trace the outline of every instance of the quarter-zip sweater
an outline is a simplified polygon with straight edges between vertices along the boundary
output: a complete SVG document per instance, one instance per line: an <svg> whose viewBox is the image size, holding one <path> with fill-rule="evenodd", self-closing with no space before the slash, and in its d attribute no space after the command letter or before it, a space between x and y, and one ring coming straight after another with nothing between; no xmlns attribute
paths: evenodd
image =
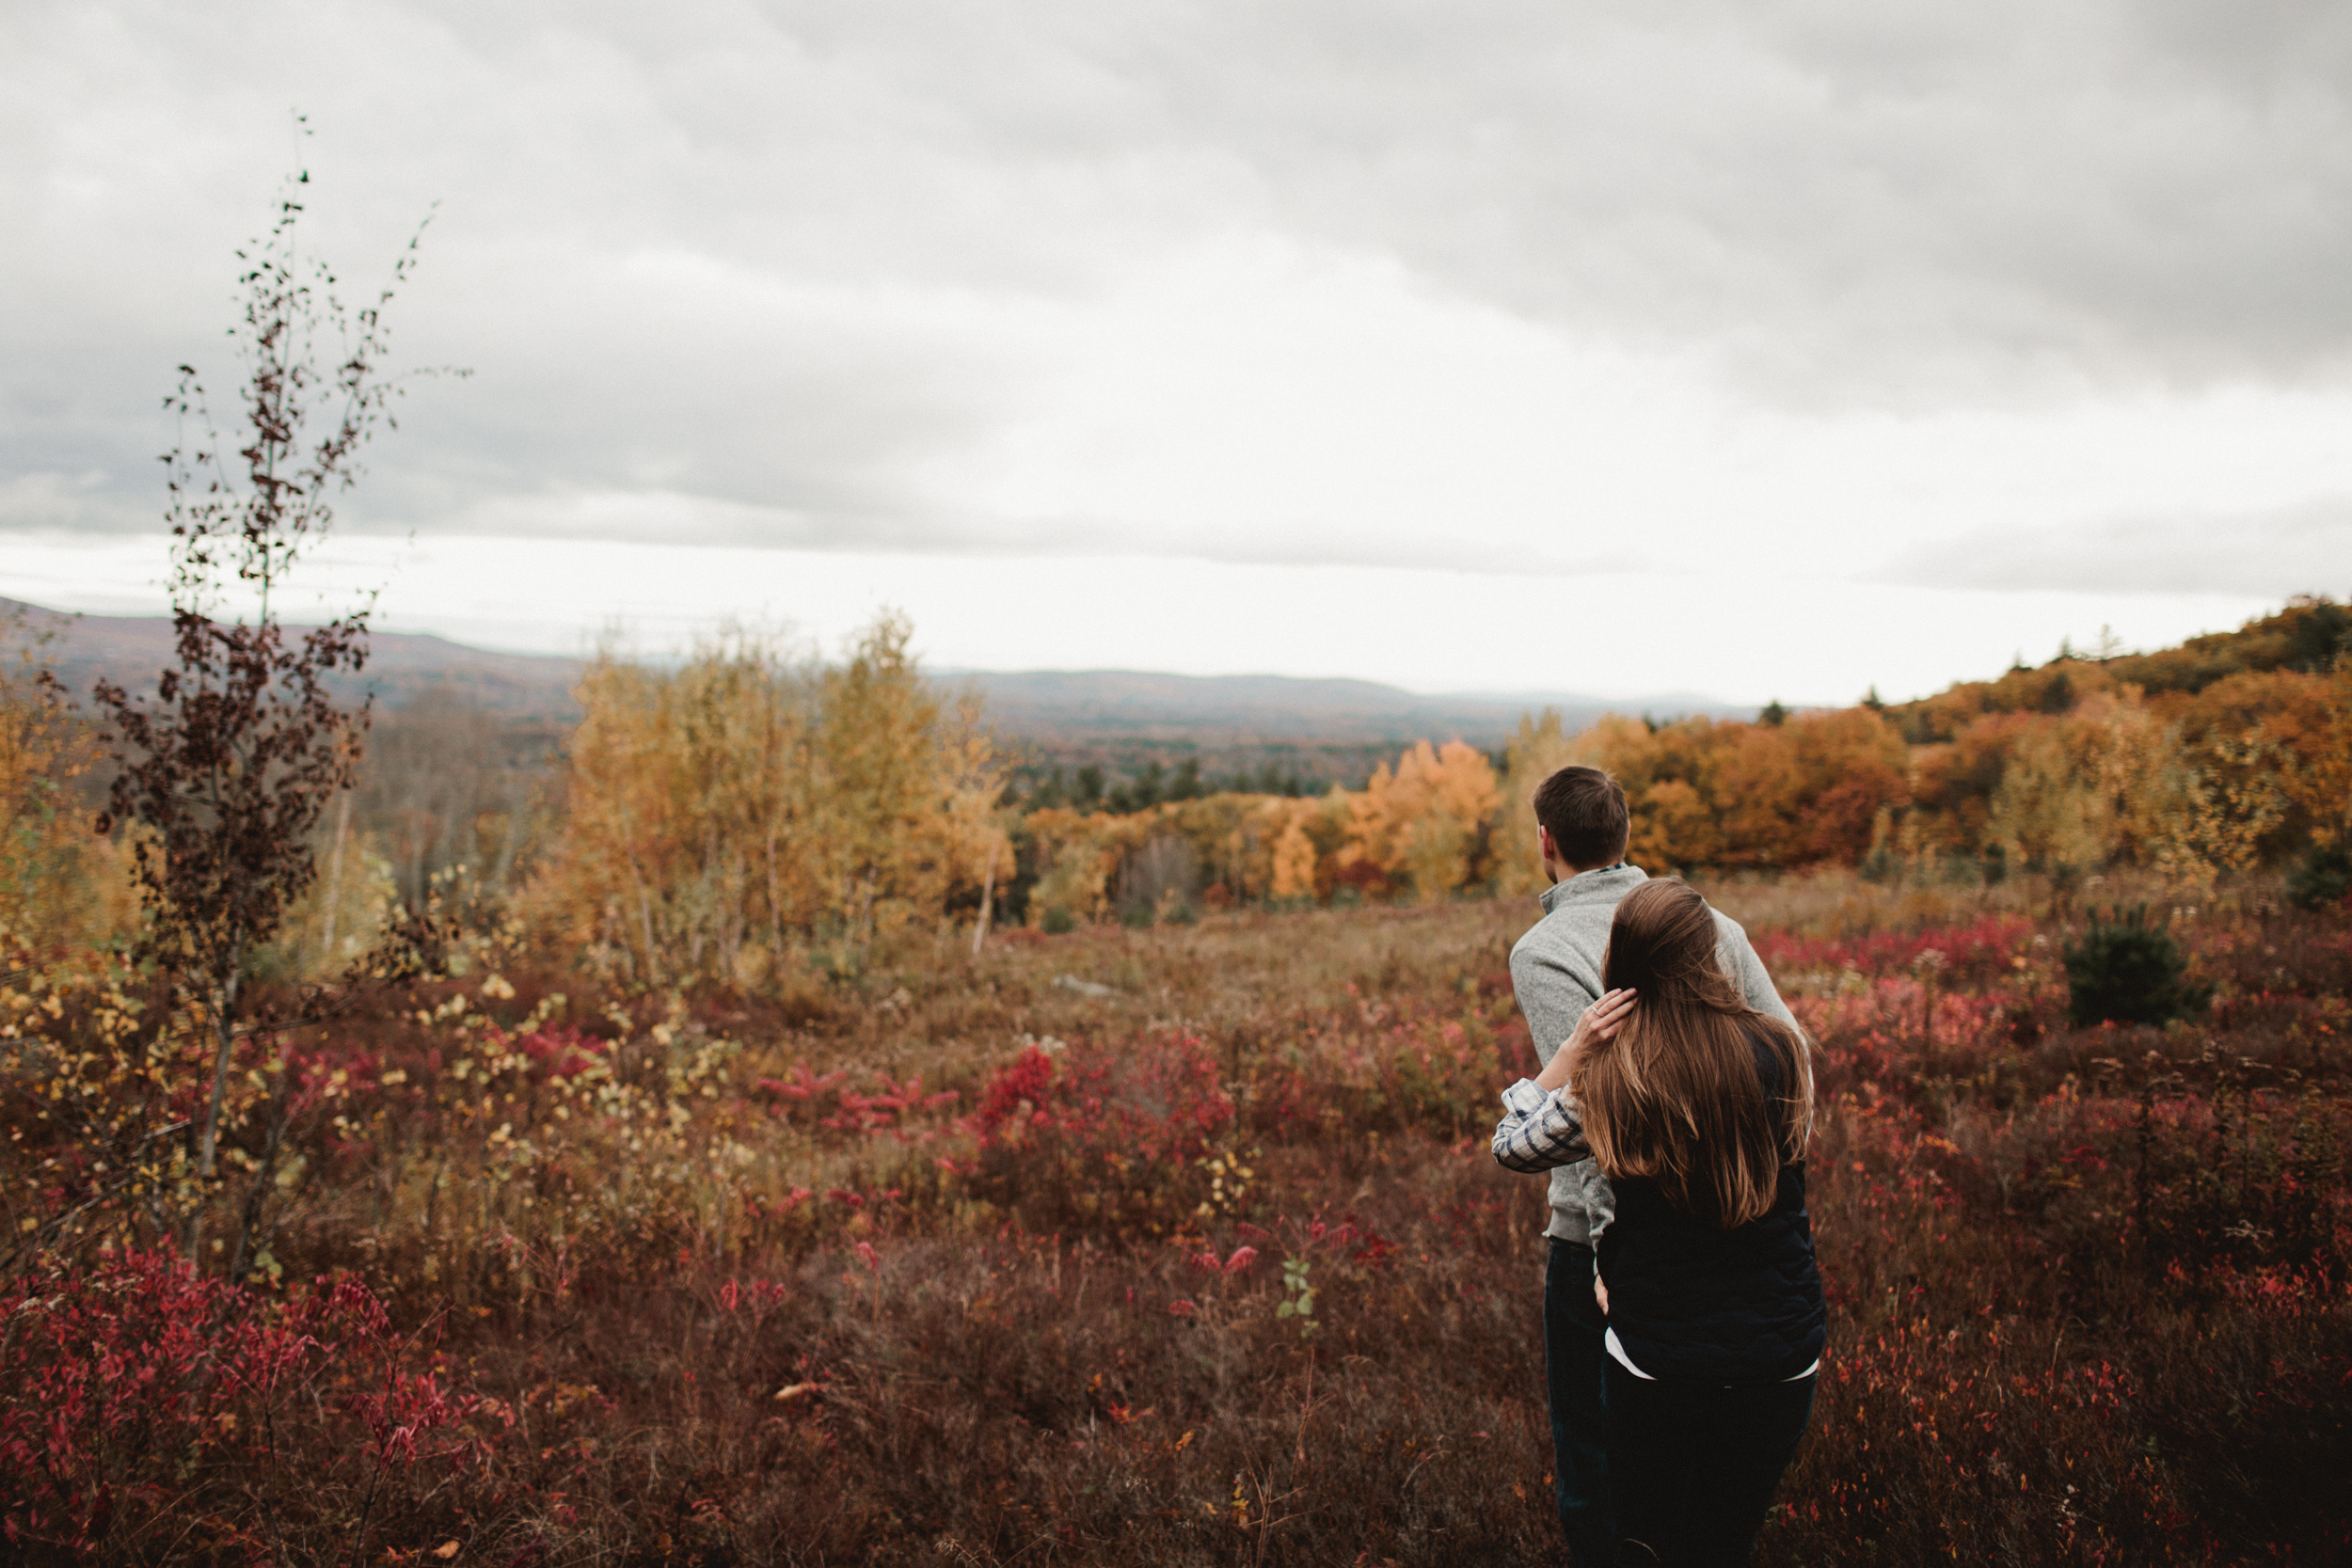
<svg viewBox="0 0 2352 1568"><path fill-rule="evenodd" d="M1540 1061L1546 1065L1572 1035L1579 1020L1604 989L1601 975L1614 908L1626 893L1648 879L1639 867L1621 865L1581 873L1553 885L1538 896L1545 916L1515 943L1509 959L1515 992ZM1549 1237L1596 1244L1616 1211L1610 1184L1588 1155L1567 1163L1550 1162ZM1797 1027L1739 923L1714 911L1719 934L1718 959L1752 1007Z"/></svg>

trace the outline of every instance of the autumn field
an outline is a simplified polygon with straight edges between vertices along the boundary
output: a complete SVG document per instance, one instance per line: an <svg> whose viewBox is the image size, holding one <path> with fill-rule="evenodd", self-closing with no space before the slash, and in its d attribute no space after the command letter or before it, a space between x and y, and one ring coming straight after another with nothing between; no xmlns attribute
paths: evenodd
<svg viewBox="0 0 2352 1568"><path fill-rule="evenodd" d="M0 605L0 1562L339 1568L381 1564L1504 1565L1560 1562L1539 1342L1545 1184L1500 1171L1486 1150L1500 1089L1535 1065L1506 967L1546 882L1532 799L1562 766L1605 768L1625 789L1631 863L1687 876L1747 927L1820 1053L1810 1192L1831 1320L1815 1420L1761 1540L1773 1563L2316 1564L2352 1560L2352 606L2302 593L2237 627L2137 653L2113 637L1905 702L1566 720L1530 710L1511 732L1433 733L1342 777L1274 766L1305 736L1269 732L1256 770L1214 774L1198 746L1113 780L1097 759L1049 755L922 665L913 623L888 610L831 650L737 626L652 656L603 643L556 712L505 716L460 683L404 688L371 668L373 591L315 626L284 618L410 373L392 372L385 314L418 250L358 309L296 228L310 198L298 171L238 263L244 386L223 430L194 367L180 367L165 494L170 619L72 665L72 617Z"/></svg>
<svg viewBox="0 0 2352 1568"><path fill-rule="evenodd" d="M239 1241L216 1220L188 1264L133 1234L19 1254L0 1306L0 1496L16 1560L364 1562L1556 1563L1538 1344L1543 1184L1500 1172L1483 1148L1497 1088L1534 1060L1503 966L1532 903L1481 898L1423 907L1211 914L1197 923L954 939L793 1005L712 988L656 999L533 965L501 927L440 927L434 977L382 976L317 1022L279 997L291 1101L246 1286L214 1255ZM2165 911L2211 1007L2168 1028L2070 1025L2062 952L2089 909L2024 879L1977 891L1884 886L1836 873L1705 885L1748 927L1822 1053L1814 1215L1834 1319L1817 1420L1762 1541L1768 1562L2329 1562L2352 1553L2352 1308L2343 1150L2352 1134L2352 926L2341 906L2302 913L2253 877ZM72 1165L59 1120L11 1106L8 1223L30 1232L105 1178ZM115 1029L94 991L15 973L12 1025L67 1045Z"/></svg>
<svg viewBox="0 0 2352 1568"><path fill-rule="evenodd" d="M0 1535L9 1560L40 1563L1516 1564L1560 1561L1539 1349L1544 1183L1501 1172L1486 1150L1501 1087L1534 1065L1506 979L1509 945L1536 915L1532 788L1566 762L1607 767L1628 789L1636 863L1685 873L1747 927L1820 1053L1813 1211L1833 1319L1817 1417L1760 1548L1773 1563L2321 1563L2352 1558L2352 1231L2344 1153L2352 1137L2352 611L2320 597L2172 650L2049 661L1901 705L1565 727L1531 714L1501 752L1427 742L1319 797L1126 782L1115 800L1023 777L977 705L939 692L887 617L829 662L737 635L670 664L593 661L573 729L517 739L481 715L355 714L321 683L365 653L360 631L179 618L175 670L148 695L100 685L87 705L42 673L38 641L0 672Z"/></svg>

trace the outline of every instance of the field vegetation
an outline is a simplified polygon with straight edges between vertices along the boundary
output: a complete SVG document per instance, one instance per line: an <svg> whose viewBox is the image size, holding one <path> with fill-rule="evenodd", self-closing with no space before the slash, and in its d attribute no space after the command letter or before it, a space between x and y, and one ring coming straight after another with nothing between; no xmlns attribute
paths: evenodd
<svg viewBox="0 0 2352 1568"><path fill-rule="evenodd" d="M1834 1318L1819 1417L1763 1542L1772 1562L2321 1562L2352 1551L2336 1480L2352 1460L2348 1056L2352 951L2339 768L2348 675L2278 665L2217 679L2234 731L2084 665L2063 710L2024 672L1950 701L1765 721L1524 729L1502 771L1463 745L1415 747L1357 792L1191 798L1123 815L1004 808L982 716L940 705L886 622L829 667L734 641L670 671L598 663L554 794L480 793L465 871L413 879L346 812L311 814L312 874L246 956L229 1024L180 972L133 879L140 824L99 833L82 800L104 739L26 664L6 689L8 953L0 960L1 1225L0 1532L26 1562L1556 1562L1537 1336L1543 1185L1500 1173L1483 1150L1498 1087L1534 1063L1502 960L1534 911L1517 856L1526 783L1570 758L1618 768L1637 800L1637 861L1690 873L1749 928L1822 1054L1814 1212Z"/></svg>
<svg viewBox="0 0 2352 1568"><path fill-rule="evenodd" d="M227 1277L224 1234L188 1259L132 1204L80 1211L107 1182L71 1118L110 1092L66 1064L115 1060L158 1016L54 966L11 981L8 1222L44 1242L11 1259L0 1352L0 1475L12 1549L27 1560L657 1562L1556 1562L1537 1338L1543 1184L1500 1173L1483 1149L1496 1086L1534 1060L1501 963L1526 907L1476 900L1422 908L1212 914L1195 925L946 942L788 1006L747 991L647 992L545 965L498 929L454 935L429 977L354 983L343 1016L257 1040L296 1084L247 1278ZM1765 1539L1767 1561L2319 1562L2352 1549L2336 1481L2352 1459L2344 1182L2352 928L2340 911L2299 913L2252 880L2169 919L2212 1002L2191 1023L2075 1025L2063 958L2078 929L2014 891L1893 890L1834 874L1708 888L1748 924L1823 1054L1815 1213L1834 1316L1820 1416Z"/></svg>

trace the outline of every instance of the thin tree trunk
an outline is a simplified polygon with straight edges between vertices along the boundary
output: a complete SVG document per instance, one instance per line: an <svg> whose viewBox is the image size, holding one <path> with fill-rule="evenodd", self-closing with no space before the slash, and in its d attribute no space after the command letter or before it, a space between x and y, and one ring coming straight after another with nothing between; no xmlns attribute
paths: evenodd
<svg viewBox="0 0 2352 1568"><path fill-rule="evenodd" d="M767 835L767 869L771 909L772 940L775 956L779 963L783 960L785 947L782 934L780 888L775 851L776 833L771 825Z"/></svg>
<svg viewBox="0 0 2352 1568"><path fill-rule="evenodd" d="M991 851L984 877L983 896L972 945L972 953L975 958L979 956L990 926L993 901L993 878L997 856L996 847L992 843Z"/></svg>
<svg viewBox="0 0 2352 1568"><path fill-rule="evenodd" d="M331 966L334 956L334 943L344 849L350 812L351 791L347 789L342 793L337 830L331 853L321 944L322 958Z"/></svg>
<svg viewBox="0 0 2352 1568"><path fill-rule="evenodd" d="M515 864L519 836L529 805L527 795L520 784L510 782L507 793L507 806L500 848L493 874L493 891L503 895Z"/></svg>
<svg viewBox="0 0 2352 1568"><path fill-rule="evenodd" d="M649 983L658 979L654 944L654 929L651 918L650 898L645 879L633 848L625 852L638 897L645 956L645 974Z"/></svg>
<svg viewBox="0 0 2352 1568"><path fill-rule="evenodd" d="M649 895L641 878L638 888L646 960L647 978L650 983L659 978L654 954L654 936L651 919Z"/></svg>
<svg viewBox="0 0 2352 1568"><path fill-rule="evenodd" d="M262 1153L247 1191L229 1276L231 1281L243 1278L251 1253L254 1234L261 1222L268 1190L291 1118L291 1079L281 1052L273 1101L271 1120ZM267 1240L265 1235L262 1249L266 1251Z"/></svg>
<svg viewBox="0 0 2352 1568"><path fill-rule="evenodd" d="M624 852L638 897L645 954L645 978L649 984L659 979L654 947L654 933L647 885L633 842L633 823L624 803L620 811Z"/></svg>
<svg viewBox="0 0 2352 1568"><path fill-rule="evenodd" d="M199 1137L198 1164L199 1177L210 1179L215 1175L218 1127L224 1103L226 1081L234 1040L233 1011L239 990L239 978L233 974L223 984L213 989L209 1000L216 1038L216 1054L208 1106Z"/></svg>

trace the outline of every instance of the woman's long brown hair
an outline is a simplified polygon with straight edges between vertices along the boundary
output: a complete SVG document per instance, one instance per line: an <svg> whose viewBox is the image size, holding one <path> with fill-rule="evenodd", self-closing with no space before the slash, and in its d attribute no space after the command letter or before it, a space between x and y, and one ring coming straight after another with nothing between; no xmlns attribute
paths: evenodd
<svg viewBox="0 0 2352 1568"><path fill-rule="evenodd" d="M1796 1030L1749 1006L1717 958L1717 924L1702 896L1677 879L1655 879L1633 889L1616 907L1604 969L1605 987L1634 989L1637 1004L1613 1040L1595 1044L1572 1070L1571 1089L1582 1107L1587 1136L1601 1169L1612 1178L1654 1180L1676 1207L1717 1227L1731 1228L1763 1216L1774 1204L1781 1166L1803 1158L1810 1133L1812 1084L1807 1047ZM1768 1103L1750 1038L1761 1039L1778 1058L1780 1092Z"/></svg>

